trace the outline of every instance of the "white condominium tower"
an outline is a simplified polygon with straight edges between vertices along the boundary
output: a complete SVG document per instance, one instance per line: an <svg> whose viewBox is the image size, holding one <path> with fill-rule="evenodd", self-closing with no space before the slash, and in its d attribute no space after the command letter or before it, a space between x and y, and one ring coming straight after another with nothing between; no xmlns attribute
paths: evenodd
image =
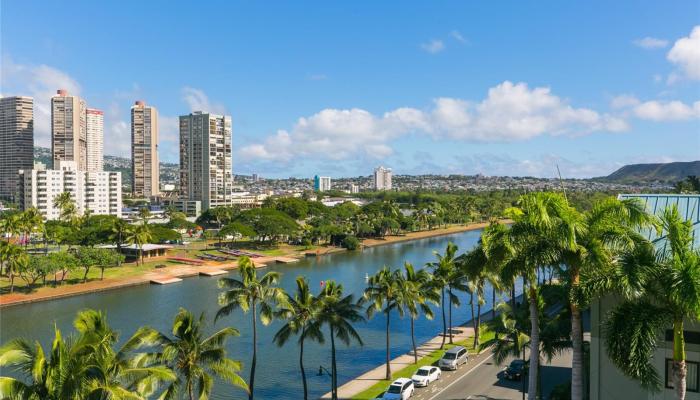
<svg viewBox="0 0 700 400"><path fill-rule="evenodd" d="M135 105L131 107L131 128L132 150L132 196L142 198L148 198L159 194L159 169L158 146L158 114L156 108L151 106L146 106L143 101L136 101Z"/></svg>
<svg viewBox="0 0 700 400"><path fill-rule="evenodd" d="M54 170L47 170L43 164L38 163L33 168L19 171L19 186L20 190L19 205L24 210L34 207L48 220L59 219L61 210L54 206L54 199L63 192L68 192L75 203L78 215L82 215L88 210L95 215L113 215L121 218L122 201L121 196L121 172L111 171L88 172L77 170L75 161L58 161Z"/></svg>
<svg viewBox="0 0 700 400"><path fill-rule="evenodd" d="M87 171L103 171L103 154L104 120L103 111L90 108L86 108L87 144Z"/></svg>
<svg viewBox="0 0 700 400"><path fill-rule="evenodd" d="M33 98L21 96L0 98L0 198L10 199L14 200L18 190L18 171L24 169L31 169L33 164L33 122Z"/></svg>
<svg viewBox="0 0 700 400"><path fill-rule="evenodd" d="M63 89L59 89L56 96L52 97L51 102L51 118L52 156L55 169L59 161L75 161L79 170L83 171L87 169L86 104L84 100L76 96L70 96L67 91Z"/></svg>
<svg viewBox="0 0 700 400"><path fill-rule="evenodd" d="M392 171L390 168L386 168L382 166L380 166L374 169L374 190L392 190Z"/></svg>
<svg viewBox="0 0 700 400"><path fill-rule="evenodd" d="M232 172L232 125L230 116L215 115L199 111L179 117L180 143L180 195L183 200L201 201L202 211L219 206L230 206L232 202L232 189L233 185Z"/></svg>

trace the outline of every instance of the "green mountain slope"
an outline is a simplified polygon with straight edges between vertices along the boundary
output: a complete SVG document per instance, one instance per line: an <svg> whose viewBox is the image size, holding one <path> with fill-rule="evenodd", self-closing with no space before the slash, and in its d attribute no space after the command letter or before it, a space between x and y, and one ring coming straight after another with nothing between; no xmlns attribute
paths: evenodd
<svg viewBox="0 0 700 400"><path fill-rule="evenodd" d="M674 182L681 180L690 175L700 176L700 161L692 161L690 162L678 162L666 163L644 164L638 164L626 165L604 178L606 181L625 182L657 181Z"/></svg>

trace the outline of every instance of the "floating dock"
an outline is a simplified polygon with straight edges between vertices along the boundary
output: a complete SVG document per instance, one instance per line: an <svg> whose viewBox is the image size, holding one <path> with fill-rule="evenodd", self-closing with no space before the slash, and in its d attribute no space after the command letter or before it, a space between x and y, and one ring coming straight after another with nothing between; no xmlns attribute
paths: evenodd
<svg viewBox="0 0 700 400"><path fill-rule="evenodd" d="M154 278L150 280L150 283L154 284L163 285L181 282L182 280L181 278L166 276L167 277Z"/></svg>
<svg viewBox="0 0 700 400"><path fill-rule="evenodd" d="M295 263L299 261L299 259L291 257L278 257L274 260L278 263L286 263L284 264L291 263Z"/></svg>
<svg viewBox="0 0 700 400"><path fill-rule="evenodd" d="M229 272L224 270L220 270L216 269L218 270L200 271L199 274L201 275L210 277L215 276L226 274Z"/></svg>

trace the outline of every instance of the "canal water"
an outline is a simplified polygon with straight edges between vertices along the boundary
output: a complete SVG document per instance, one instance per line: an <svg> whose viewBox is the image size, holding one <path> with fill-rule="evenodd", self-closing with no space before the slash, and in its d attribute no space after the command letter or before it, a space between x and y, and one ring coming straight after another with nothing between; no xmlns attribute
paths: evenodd
<svg viewBox="0 0 700 400"><path fill-rule="evenodd" d="M172 319L181 306L197 314L204 312L211 322L217 310L217 278L192 277L175 284L162 286L148 285L126 288L50 301L4 308L0 312L0 342L4 343L15 337L35 339L48 346L52 337L54 322L65 335L73 331L72 320L79 310L91 308L105 311L110 325L120 332L120 339L125 340L140 326L149 325L169 335ZM294 291L296 277L301 275L307 278L314 292L320 291L322 281L333 279L344 286L345 292L361 296L366 284L366 274L371 275L385 265L396 268L408 261L418 268L436 259L432 251L443 252L448 242L453 241L459 248L459 254L472 248L478 241L481 231L470 231L456 234L369 248L361 252L347 252L305 259L295 264L279 264L258 271L274 270L282 273L281 286L288 291ZM259 327L258 363L255 384L256 399L301 399L302 386L298 362L298 347L295 339L281 348L272 343L272 338L283 322L276 321L266 327ZM382 314L377 314L373 319L355 326L364 341L364 347L353 343L349 348L342 344L337 347L339 385L383 363L385 355L385 323ZM320 366L330 370L330 348L327 337L327 344L306 343L305 348L305 363L311 398L317 398L330 390L330 376L317 374ZM228 341L229 356L244 363L243 377L247 382L252 342L250 315L237 311L218 321L215 327L232 326L240 330L241 336ZM411 349L409 319L394 315L392 320L391 353L393 358ZM437 335L442 329L440 315L437 311L435 320L428 320L422 317L416 321L416 339L419 344ZM217 384L212 399L245 399L243 391L227 386ZM461 324L471 318L467 295L461 295L463 305L453 310L453 325ZM488 288L485 309L491 309L491 292ZM11 371L1 370L0 375L8 375ZM230 275L238 276L234 270Z"/></svg>

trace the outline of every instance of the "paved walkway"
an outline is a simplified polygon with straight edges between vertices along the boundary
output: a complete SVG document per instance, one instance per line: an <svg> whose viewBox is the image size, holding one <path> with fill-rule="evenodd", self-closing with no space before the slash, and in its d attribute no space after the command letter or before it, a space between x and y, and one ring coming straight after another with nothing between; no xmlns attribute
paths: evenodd
<svg viewBox="0 0 700 400"><path fill-rule="evenodd" d="M338 388L338 399L350 399L354 396L368 389L374 385L383 382L388 384L385 379L386 371L386 365L385 363L373 369L346 383ZM441 334L422 344L417 349L418 357L420 359L439 349L442 342L442 332ZM408 366L413 365L414 361L413 350L407 353L393 359L390 362L392 374ZM474 331L472 327L461 326L452 328L453 338L454 342L461 341L473 336ZM324 395L321 399L331 399L330 391ZM446 343L449 343L449 338L446 338Z"/></svg>

